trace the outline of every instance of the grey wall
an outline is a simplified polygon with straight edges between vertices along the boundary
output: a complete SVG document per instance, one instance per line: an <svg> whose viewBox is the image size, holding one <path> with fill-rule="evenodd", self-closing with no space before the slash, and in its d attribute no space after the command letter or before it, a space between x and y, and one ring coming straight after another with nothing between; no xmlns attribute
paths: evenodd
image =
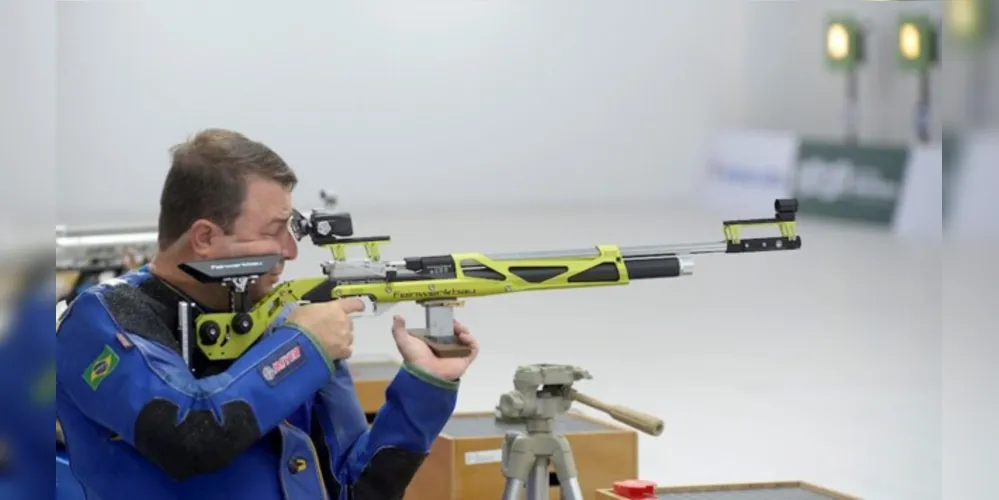
<svg viewBox="0 0 999 500"><path fill-rule="evenodd" d="M711 132L721 125L740 123L743 112L742 46L724 40L743 40L747 3L735 0L703 2L525 2L280 2L234 4L230 2L112 4L68 3L59 4L59 219L67 223L94 223L155 216L158 191L167 166L166 149L196 129L212 126L233 127L270 144L296 166L306 186L303 202L312 203L319 187L330 187L356 203L411 205L429 203L451 208L471 203L657 200L689 190ZM80 188L102 178L105 183L90 189Z"/></svg>
<svg viewBox="0 0 999 500"><path fill-rule="evenodd" d="M50 219L54 216L55 194L51 187L54 183L55 141L55 26L51 21L55 12L55 4L27 2L3 2L0 6L0 62L0 164L2 175L0 182L0 227L6 235L12 227L23 233L44 226L46 239L51 241ZM2 238L0 250L16 243L16 238Z"/></svg>
<svg viewBox="0 0 999 500"><path fill-rule="evenodd" d="M942 102L945 124L959 130L980 129L994 130L999 124L999 37L994 37L983 50L973 50L952 41L944 44L943 55L946 66L946 75L942 87ZM993 8L995 18L992 22L999 27L999 11Z"/></svg>

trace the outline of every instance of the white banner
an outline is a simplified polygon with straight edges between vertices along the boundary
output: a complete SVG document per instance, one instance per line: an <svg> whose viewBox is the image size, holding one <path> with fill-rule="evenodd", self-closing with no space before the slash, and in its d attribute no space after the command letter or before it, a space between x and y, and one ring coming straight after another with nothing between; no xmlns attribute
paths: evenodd
<svg viewBox="0 0 999 500"><path fill-rule="evenodd" d="M894 218L893 228L896 234L905 237L930 238L936 240L941 239L943 222L942 207L943 173L943 150L941 145L922 145L911 148L902 188Z"/></svg>
<svg viewBox="0 0 999 500"><path fill-rule="evenodd" d="M761 206L771 206L775 199L791 197L793 190L793 178L798 151L799 140L796 134L792 132L746 130L727 132L716 137L712 143L703 181L704 198L711 207L728 211L758 211Z"/></svg>
<svg viewBox="0 0 999 500"><path fill-rule="evenodd" d="M955 186L948 223L948 234L961 239L992 238L999 237L999 130L984 132L978 132L965 137L962 143L955 179Z"/></svg>

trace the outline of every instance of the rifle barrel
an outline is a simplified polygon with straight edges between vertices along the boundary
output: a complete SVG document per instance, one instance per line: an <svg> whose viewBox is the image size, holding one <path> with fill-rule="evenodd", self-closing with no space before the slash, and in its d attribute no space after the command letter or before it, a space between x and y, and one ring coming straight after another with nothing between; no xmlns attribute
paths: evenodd
<svg viewBox="0 0 999 500"><path fill-rule="evenodd" d="M727 249L727 243L723 241L720 242L709 242L690 244L675 244L621 247L622 256L626 259L633 257L652 257L672 255L677 256L700 254L726 253Z"/></svg>
<svg viewBox="0 0 999 500"><path fill-rule="evenodd" d="M625 259L630 258L677 256L713 253L725 253L727 248L726 242L713 242L689 244L650 245L642 246L620 247L622 255ZM494 254L485 254L487 258L494 260L522 260L556 258L584 258L597 257L599 253L596 247L584 248L586 249L555 250Z"/></svg>

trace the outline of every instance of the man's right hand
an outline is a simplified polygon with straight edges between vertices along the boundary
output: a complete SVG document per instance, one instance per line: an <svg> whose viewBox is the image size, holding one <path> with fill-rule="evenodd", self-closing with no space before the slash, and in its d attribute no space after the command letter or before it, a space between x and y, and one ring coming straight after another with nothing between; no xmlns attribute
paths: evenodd
<svg viewBox="0 0 999 500"><path fill-rule="evenodd" d="M355 313L363 312L365 308L364 302L355 298L349 298L329 302L308 304L297 307L288 316L286 321L297 325L312 335L319 343L331 360L338 360L349 358L352 354L353 332L353 322L349 315Z"/></svg>

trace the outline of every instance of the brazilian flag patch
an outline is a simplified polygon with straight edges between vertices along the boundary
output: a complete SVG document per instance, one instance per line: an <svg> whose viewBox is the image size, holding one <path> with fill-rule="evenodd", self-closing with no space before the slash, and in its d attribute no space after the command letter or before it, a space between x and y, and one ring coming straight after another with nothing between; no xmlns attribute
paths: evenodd
<svg viewBox="0 0 999 500"><path fill-rule="evenodd" d="M119 357L109 346L105 345L104 349L97 357L87 368L83 375L84 379L93 390L96 390L103 380L108 377L116 367L119 361Z"/></svg>

